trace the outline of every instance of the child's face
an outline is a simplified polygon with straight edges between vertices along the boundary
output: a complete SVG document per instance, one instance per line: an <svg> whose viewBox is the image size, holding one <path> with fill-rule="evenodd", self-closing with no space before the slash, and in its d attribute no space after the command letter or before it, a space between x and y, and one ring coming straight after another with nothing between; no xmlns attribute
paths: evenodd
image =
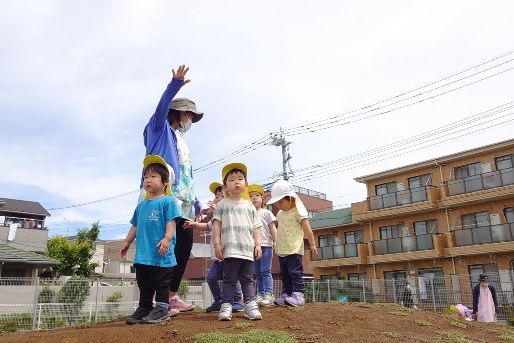
<svg viewBox="0 0 514 343"><path fill-rule="evenodd" d="M233 196L237 196L242 195L247 185L246 179L244 174L240 172L236 172L229 175L226 180L225 187L228 193Z"/></svg>
<svg viewBox="0 0 514 343"><path fill-rule="evenodd" d="M277 206L280 210L284 211L288 211L292 206L292 200L290 199L283 198L278 201L277 202Z"/></svg>
<svg viewBox="0 0 514 343"><path fill-rule="evenodd" d="M157 173L153 171L147 171L144 176L144 181L143 185L145 190L148 192L152 194L156 194L162 191L163 193L167 183L163 183L160 175Z"/></svg>
<svg viewBox="0 0 514 343"><path fill-rule="evenodd" d="M257 192L250 192L249 196L252 203L255 207L257 209L258 209L262 208L263 200L261 193Z"/></svg>
<svg viewBox="0 0 514 343"><path fill-rule="evenodd" d="M216 204L223 199L223 191L221 190L217 192L216 191L215 196L213 202Z"/></svg>

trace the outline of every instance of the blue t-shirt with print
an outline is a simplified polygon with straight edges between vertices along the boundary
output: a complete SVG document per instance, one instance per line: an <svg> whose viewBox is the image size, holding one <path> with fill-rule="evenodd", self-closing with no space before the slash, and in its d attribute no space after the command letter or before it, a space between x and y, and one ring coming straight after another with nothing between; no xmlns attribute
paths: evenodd
<svg viewBox="0 0 514 343"><path fill-rule="evenodd" d="M155 199L147 199L141 202L136 208L130 223L136 227L136 240L135 263L163 267L172 267L177 264L174 252L174 248L176 243L176 234L175 232L169 246L168 252L162 256L159 253L158 242L164 238L166 231L166 224L181 215L178 207L174 198L169 196L162 196Z"/></svg>

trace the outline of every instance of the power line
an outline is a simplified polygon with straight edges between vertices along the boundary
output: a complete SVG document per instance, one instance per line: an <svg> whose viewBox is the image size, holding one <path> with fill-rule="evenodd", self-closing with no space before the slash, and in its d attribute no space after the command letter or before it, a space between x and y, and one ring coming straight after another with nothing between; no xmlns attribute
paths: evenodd
<svg viewBox="0 0 514 343"><path fill-rule="evenodd" d="M138 189L132 191L120 194L105 198L86 202L71 205L47 209L48 211L52 211L65 209L84 206L94 204L101 202L112 200L118 198L119 198L133 194L139 193L141 191Z"/></svg>

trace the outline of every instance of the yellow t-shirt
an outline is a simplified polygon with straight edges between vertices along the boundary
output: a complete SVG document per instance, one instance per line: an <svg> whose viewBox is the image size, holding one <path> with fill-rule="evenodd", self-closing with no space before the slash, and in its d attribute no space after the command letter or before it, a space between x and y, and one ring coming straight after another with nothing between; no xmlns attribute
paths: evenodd
<svg viewBox="0 0 514 343"><path fill-rule="evenodd" d="M302 217L299 214L297 208L293 208L287 211L279 211L276 217L278 222L277 235L277 239L275 249L275 253L280 256L284 256L294 254L304 255L304 233L301 224Z"/></svg>

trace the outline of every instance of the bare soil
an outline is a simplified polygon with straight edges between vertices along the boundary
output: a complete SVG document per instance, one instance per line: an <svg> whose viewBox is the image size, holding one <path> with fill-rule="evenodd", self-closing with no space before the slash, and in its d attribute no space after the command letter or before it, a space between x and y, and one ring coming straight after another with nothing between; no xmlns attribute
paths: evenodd
<svg viewBox="0 0 514 343"><path fill-rule="evenodd" d="M234 314L232 321L224 322L217 321L217 313L210 314L198 311L181 314L165 323L127 326L122 320L93 325L24 333L1 333L0 342L19 343L23 342L74 343L106 343L117 342L132 343L155 342L194 342L194 336L199 333L218 331L226 333L240 333L254 329L279 330L295 336L298 342L456 342L514 342L514 328L499 324L488 324L476 322L465 322L452 317L431 312L403 308L397 305L356 303L344 304L332 302L307 304L303 309L277 307L261 309L263 320L251 322L243 317L241 313Z"/></svg>

